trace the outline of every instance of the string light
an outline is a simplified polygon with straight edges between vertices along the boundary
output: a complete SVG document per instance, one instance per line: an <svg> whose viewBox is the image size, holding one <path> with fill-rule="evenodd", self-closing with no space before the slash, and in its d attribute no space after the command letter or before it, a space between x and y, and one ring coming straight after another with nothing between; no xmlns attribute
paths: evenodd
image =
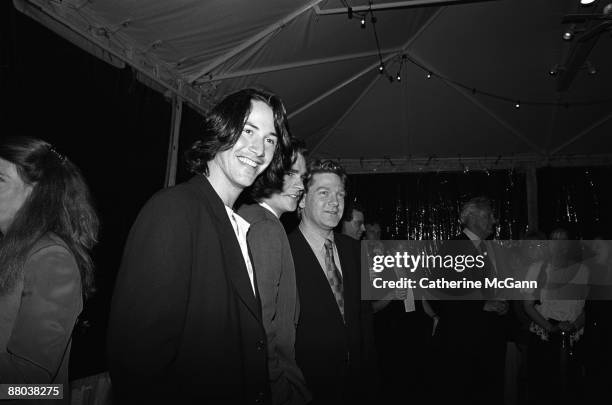
<svg viewBox="0 0 612 405"><path fill-rule="evenodd" d="M587 70L590 75L595 75L597 72L596 68L592 65L590 61L587 61L585 66Z"/></svg>
<svg viewBox="0 0 612 405"><path fill-rule="evenodd" d="M437 78L445 82L456 86L471 92L475 96L479 94L494 99L510 103L517 109L520 109L521 105L542 106L551 106L568 108L571 106L586 106L606 104L612 104L612 98L601 99L597 100L572 102L562 101L517 101L513 98L504 96L486 91L480 90L457 81L453 79L436 74ZM369 13L378 52L379 61L378 70L381 75L386 74L386 67L383 61L380 44L376 27L377 19L372 8L372 0L369 0L369 9L363 14L354 12L351 7L347 7L349 20L353 18L354 13L361 17L361 28L364 29L366 25L366 19ZM395 78L389 74L386 75L390 82L396 81L400 82L404 63L407 59L413 65L421 69L426 72L426 79L430 79L435 75L432 71L406 55L402 53L398 71ZM550 76L557 76L564 68L563 66L555 65L548 72ZM577 30L573 27L563 34L565 40L571 39ZM589 74L593 75L598 72L592 65L588 64L587 69ZM612 12L612 3L610 6L610 12Z"/></svg>
<svg viewBox="0 0 612 405"><path fill-rule="evenodd" d="M572 40L574 36L575 24L573 24L568 30L563 33L562 38L562 39L566 41L570 41Z"/></svg>
<svg viewBox="0 0 612 405"><path fill-rule="evenodd" d="M549 71L549 73L551 76L555 76L557 75L559 70L559 66L558 65L554 65Z"/></svg>

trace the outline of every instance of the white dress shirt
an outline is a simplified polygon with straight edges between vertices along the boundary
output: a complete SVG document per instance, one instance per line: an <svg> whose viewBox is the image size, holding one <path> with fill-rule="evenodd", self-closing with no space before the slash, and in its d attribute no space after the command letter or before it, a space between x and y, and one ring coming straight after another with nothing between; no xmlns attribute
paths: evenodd
<svg viewBox="0 0 612 405"><path fill-rule="evenodd" d="M236 235L243 256L254 295L256 295L253 268L249 254L247 242L247 234L250 224L230 208L225 206L226 211Z"/></svg>

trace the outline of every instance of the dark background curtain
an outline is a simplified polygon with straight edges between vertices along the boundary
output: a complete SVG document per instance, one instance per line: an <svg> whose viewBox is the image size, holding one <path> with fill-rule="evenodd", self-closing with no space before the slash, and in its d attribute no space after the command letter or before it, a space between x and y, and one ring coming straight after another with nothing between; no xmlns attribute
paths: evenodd
<svg viewBox="0 0 612 405"><path fill-rule="evenodd" d="M489 171L440 172L397 174L366 174L350 176L349 189L350 198L364 206L366 221L374 217L380 222L383 233L382 237L389 239L451 239L461 231L459 220L459 212L462 203L475 196L484 195L492 200L496 217L499 221L496 231L496 238L505 239L517 239L525 232L527 225L525 174L515 170L493 170Z"/></svg>
<svg viewBox="0 0 612 405"><path fill-rule="evenodd" d="M549 232L556 226L560 224L571 229L576 238L589 239L599 236L608 239L612 239L611 229L612 221L612 214L609 209L612 205L612 191L610 186L612 177L612 167L584 167L582 168L545 168L539 169L537 174L538 181L539 223L542 230Z"/></svg>

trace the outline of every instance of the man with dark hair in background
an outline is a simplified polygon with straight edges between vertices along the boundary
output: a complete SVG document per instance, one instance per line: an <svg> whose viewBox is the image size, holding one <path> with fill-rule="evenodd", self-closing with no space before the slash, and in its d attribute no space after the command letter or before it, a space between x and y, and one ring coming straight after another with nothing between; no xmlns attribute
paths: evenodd
<svg viewBox="0 0 612 405"><path fill-rule="evenodd" d="M299 227L288 235L295 264L296 277L301 313L296 335L296 360L303 372L316 404L337 404L369 402L377 381L377 375L373 372L375 361L371 324L371 311L369 303L360 301L360 246L358 241L332 231L343 217L346 175L342 167L331 161L316 161L311 163L305 183L305 194L300 204L302 215Z"/></svg>
<svg viewBox="0 0 612 405"><path fill-rule="evenodd" d="M347 207L347 212L345 216L342 220L341 232L345 235L357 240L360 240L362 236L365 231L364 222L364 210L360 204L356 202L352 202Z"/></svg>
<svg viewBox="0 0 612 405"><path fill-rule="evenodd" d="M280 218L284 213L295 211L302 196L304 188L303 178L306 174L305 147L302 141L293 138L291 147L293 152L292 166L287 170L269 171L267 176L260 176L252 186L251 197L257 203L243 206L239 209L239 214L251 224L247 239L252 257L262 304L262 318L267 337L268 349L268 364L273 404L301 405L306 403L311 399L302 373L295 361L295 331L299 315L299 304L296 286L294 264L288 240Z"/></svg>
<svg viewBox="0 0 612 405"><path fill-rule="evenodd" d="M289 140L285 108L277 96L256 89L245 89L228 96L213 109L205 121L202 137L186 152L186 161L195 176L187 182L158 192L142 209L132 228L126 243L121 267L118 274L111 306L108 337L109 369L113 384L115 403L124 404L148 403L221 404L270 403L266 348L266 335L262 324L260 299L246 241L248 225L231 207L244 188L250 186L267 167L287 167Z"/></svg>

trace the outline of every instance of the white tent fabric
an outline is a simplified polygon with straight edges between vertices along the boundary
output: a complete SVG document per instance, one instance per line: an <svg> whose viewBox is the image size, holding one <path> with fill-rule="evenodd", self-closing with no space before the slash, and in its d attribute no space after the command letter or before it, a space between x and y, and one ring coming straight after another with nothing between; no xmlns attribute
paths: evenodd
<svg viewBox="0 0 612 405"><path fill-rule="evenodd" d="M93 2L85 0L13 0L17 8L53 29L58 23L81 36L67 39L103 49L108 61L128 63L166 91L171 91L203 112L226 93L247 86L265 87L279 94L286 102L293 132L306 140L314 155L344 159L362 167L364 162L389 162L395 167L409 161L434 162L450 158L486 162L513 159L547 162L574 155L587 159L581 162L611 163L607 156L612 153L612 104L610 98L612 87L612 38L608 33L601 36L587 59L599 73L592 75L580 68L568 91L556 92L556 78L548 74L553 65L565 63L577 41L562 41L561 34L570 26L560 23L566 13L595 13L603 4L581 9L578 0L494 0L484 1L422 0L394 2L373 1L381 56L388 74L402 78L392 82L378 72L379 56L369 13L365 29L360 27L360 17L369 6L368 0L138 0L109 0ZM347 4L355 8L353 19L347 18ZM488 92L508 99L502 100L483 94ZM543 102L561 105L536 105Z"/></svg>

